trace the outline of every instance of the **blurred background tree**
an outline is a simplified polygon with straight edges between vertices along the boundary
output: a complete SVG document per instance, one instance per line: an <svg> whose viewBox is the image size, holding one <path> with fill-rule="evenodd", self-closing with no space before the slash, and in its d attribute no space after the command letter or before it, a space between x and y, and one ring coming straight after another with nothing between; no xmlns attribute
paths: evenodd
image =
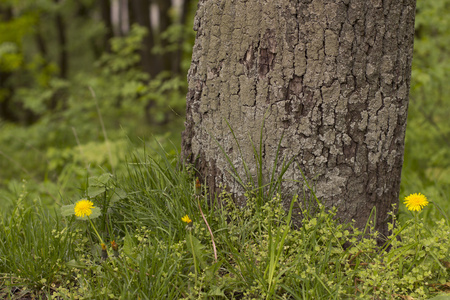
<svg viewBox="0 0 450 300"><path fill-rule="evenodd" d="M175 141L179 140L184 120L186 85L186 77L195 35L191 25L196 8L196 1L186 0L104 0L100 1L86 0L79 1L71 0L0 0L0 186L14 192L22 178L37 183L34 187L39 195L48 198L50 202L58 200L68 182L85 177L95 172L95 166L102 166L102 171L116 171L115 167L127 154L125 145L153 135L169 138Z"/></svg>
<svg viewBox="0 0 450 300"><path fill-rule="evenodd" d="M76 188L85 186L86 176L107 171L119 174L130 149L142 151L149 137L153 135L163 141L170 139L178 148L185 115L186 79L195 33L192 29L197 0L0 0L0 205L14 201L24 178L28 181L28 193L34 193L48 203L58 203L60 198L82 193ZM450 76L450 0L417 0L416 31L404 167L402 175L402 197L410 193L422 192L441 205L445 211L449 211L450 179L450 86L447 81ZM429 209L431 215L439 213Z"/></svg>
<svg viewBox="0 0 450 300"><path fill-rule="evenodd" d="M0 116L3 120L28 126L40 120L48 113L68 109L68 97L73 95L69 90L80 83L80 73L84 79L87 74L96 79L128 72L133 68L136 73L132 81L148 84L150 80L159 79L159 87L168 80L177 88L183 89L194 35L187 21L192 19L194 7L191 0L168 1L164 0L147 1L143 0L89 1L58 0L26 1L1 0L0 5L0 70L1 74L0 93ZM144 100L146 121L151 124L171 122L168 112L162 112L154 96ZM178 104L174 109L179 114L183 113L182 105ZM124 77L122 86L130 83L130 78ZM115 105L121 105L123 99L116 99ZM155 119L153 115L156 111L159 116ZM181 76L181 82L173 81Z"/></svg>

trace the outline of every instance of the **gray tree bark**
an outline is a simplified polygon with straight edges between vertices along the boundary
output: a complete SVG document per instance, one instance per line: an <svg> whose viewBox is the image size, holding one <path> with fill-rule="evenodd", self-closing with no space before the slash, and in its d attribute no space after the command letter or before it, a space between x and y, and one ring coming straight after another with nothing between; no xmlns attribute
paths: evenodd
<svg viewBox="0 0 450 300"><path fill-rule="evenodd" d="M336 206L340 218L347 221L354 219L357 226L364 227L372 209L376 207L377 230L387 233L387 214L398 201L409 93L414 30L415 0L200 0L194 26L197 33L188 79L187 114L182 140L182 156L193 164L206 181L212 195L223 185L236 195L242 195L243 189L229 174L230 167L219 146L223 147L240 174L244 175L243 160L252 167L250 171L255 172L253 153L249 138L258 146L262 125L263 137L263 163L268 178L276 157L278 143L282 135L281 156L288 159L293 158L315 189L318 197L327 207ZM284 191L301 194L304 188L299 167L291 167L285 174ZM231 125L242 152L241 156L227 122Z"/></svg>

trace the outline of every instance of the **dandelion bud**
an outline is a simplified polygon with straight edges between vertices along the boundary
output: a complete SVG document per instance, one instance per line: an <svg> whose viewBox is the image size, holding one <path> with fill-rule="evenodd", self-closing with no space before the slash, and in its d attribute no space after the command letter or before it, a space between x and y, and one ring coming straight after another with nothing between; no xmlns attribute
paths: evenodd
<svg viewBox="0 0 450 300"><path fill-rule="evenodd" d="M102 260L106 260L108 257L107 249L105 244L103 242L101 245L102 248L101 255Z"/></svg>
<svg viewBox="0 0 450 300"><path fill-rule="evenodd" d="M195 186L195 195L200 195L201 193L201 184L199 178L198 180L198 176L196 179Z"/></svg>
<svg viewBox="0 0 450 300"><path fill-rule="evenodd" d="M114 240L112 241L111 242L111 246L113 250L114 256L117 257L119 256L118 245Z"/></svg>

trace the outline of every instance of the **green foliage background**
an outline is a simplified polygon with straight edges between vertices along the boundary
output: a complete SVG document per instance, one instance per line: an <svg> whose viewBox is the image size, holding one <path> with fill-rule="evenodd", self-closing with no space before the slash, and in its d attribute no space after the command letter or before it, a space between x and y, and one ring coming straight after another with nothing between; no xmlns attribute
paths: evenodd
<svg viewBox="0 0 450 300"><path fill-rule="evenodd" d="M450 53L447 48L450 43L450 0L436 0L430 1L418 0L416 13L414 51L410 97L406 138L405 154L401 185L401 199L411 193L419 192L425 194L429 199L440 205L444 213L450 216L450 124L449 120L450 112L450 86L448 82L450 75ZM429 221L433 222L443 215L435 209L431 209L429 213Z"/></svg>
<svg viewBox="0 0 450 300"><path fill-rule="evenodd" d="M80 194L87 177L107 172L119 174L126 168L124 162L131 149L147 147L156 136L163 143L169 144L169 139L179 145L184 119L186 87L186 74L189 67L194 35L191 24L185 25L175 22L157 38L167 43L155 46L154 53L172 53L178 50L182 51L181 74L162 72L152 78L140 68L142 41L150 29L134 24L127 35L114 37L110 41L110 51L105 51L96 57L92 49L105 34L105 26L97 20L81 17L75 13L81 7L96 9L96 1L15 1L1 0L0 5L0 14L10 8L14 11L14 18L7 20L0 19L0 75L7 74L1 77L0 92L0 104L6 104L13 114L14 120L0 119L0 206L7 206L15 202L22 179L28 182L28 191L50 206L61 203ZM57 13L67 20L67 52L70 57L69 75L65 79L61 76L58 61L57 31L52 20ZM46 58L37 48L35 40L44 31L48 50ZM196 3L191 3L186 24L191 23L196 9Z"/></svg>

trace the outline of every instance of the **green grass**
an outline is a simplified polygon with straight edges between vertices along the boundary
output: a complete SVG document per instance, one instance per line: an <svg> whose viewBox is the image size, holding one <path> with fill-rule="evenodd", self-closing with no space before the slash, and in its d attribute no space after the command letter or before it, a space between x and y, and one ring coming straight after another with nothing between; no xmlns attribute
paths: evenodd
<svg viewBox="0 0 450 300"><path fill-rule="evenodd" d="M339 224L336 220L336 210L326 211L321 204L316 212L302 210L303 219L301 226L295 227L291 223L293 207L302 208L304 199L293 197L289 212L283 209L280 195L266 196L257 185L246 193L247 206L237 208L230 195L223 191L213 208L209 204L207 192L203 187L201 195L196 194L192 173L180 164L176 151L166 151L161 145L154 149L137 152L124 163L128 171L119 178L106 175L89 178L81 195L90 198L102 213L89 222L58 211L50 211L38 200L29 199L25 183L15 201L3 212L0 231L0 298L15 299L32 296L43 299L170 299L341 299L350 298L373 299L426 299L445 293L450 264L450 228L446 220L435 221L435 226L429 226L424 217L434 204L429 205L419 214L404 213L402 224L392 215L392 233L383 247L377 246L377 236L369 222L365 231L361 232L350 224ZM96 230L107 245L108 259L102 259L100 242ZM211 229L217 252L217 262L214 256L214 250L208 225ZM193 221L190 226L180 220L187 214ZM112 240L118 244L118 257L111 247ZM64 204L71 204L80 199L66 199ZM271 174L274 184L282 179ZM199 204L207 222L202 217Z"/></svg>
<svg viewBox="0 0 450 300"><path fill-rule="evenodd" d="M199 198L195 193L193 174L179 163L177 151L168 151L156 144L150 149L130 145L128 136L136 137L173 132L172 139L178 137L185 117L171 111L183 111L184 100L183 81L178 78L170 81L152 80L146 93L132 87L141 86L143 74L134 69L133 57L118 53L108 58L109 63L97 70L101 75L80 76L71 80L65 109L57 113L48 111L40 121L28 128L0 121L0 299L117 299L434 299L447 299L450 266L448 213L450 209L450 147L448 64L449 58L447 49L450 33L448 13L450 0L421 1L417 2L415 45L400 199L412 193L424 193L431 202L418 216L408 212L400 201L399 214L392 219L393 232L382 248L378 247L369 222L364 233L353 229L351 224L336 224L335 211L305 211L303 203L315 203L319 199L298 199L292 202L294 212L300 210L305 218L299 227L292 227L290 213L281 207L278 195L282 173L291 163L278 157L265 175L261 157L261 141L251 141L254 150L256 179L249 174L250 162L245 162L244 175L234 175L237 181L249 188L246 207L237 207L225 191L219 199L222 205L211 208L206 189ZM83 198L90 198L102 213L91 222L61 213L61 208ZM149 98L156 102L151 114L156 122L170 114L168 127L149 126L143 122L142 106ZM93 225L107 245L109 259L103 260L100 242ZM98 111L87 86L92 86L101 101ZM128 63L131 68L118 73L110 67L119 64ZM194 221L191 228L180 220L186 214ZM110 241L118 242L120 255L116 258ZM216 261L208 225L212 232L217 253ZM138 46L139 40L132 37L123 44L130 46L132 41ZM42 94L43 89L31 86L30 92ZM60 87L53 86L44 92L57 93ZM206 219L205 223L198 207L199 202ZM116 107L117 100L129 105ZM281 175L274 173L281 166Z"/></svg>

